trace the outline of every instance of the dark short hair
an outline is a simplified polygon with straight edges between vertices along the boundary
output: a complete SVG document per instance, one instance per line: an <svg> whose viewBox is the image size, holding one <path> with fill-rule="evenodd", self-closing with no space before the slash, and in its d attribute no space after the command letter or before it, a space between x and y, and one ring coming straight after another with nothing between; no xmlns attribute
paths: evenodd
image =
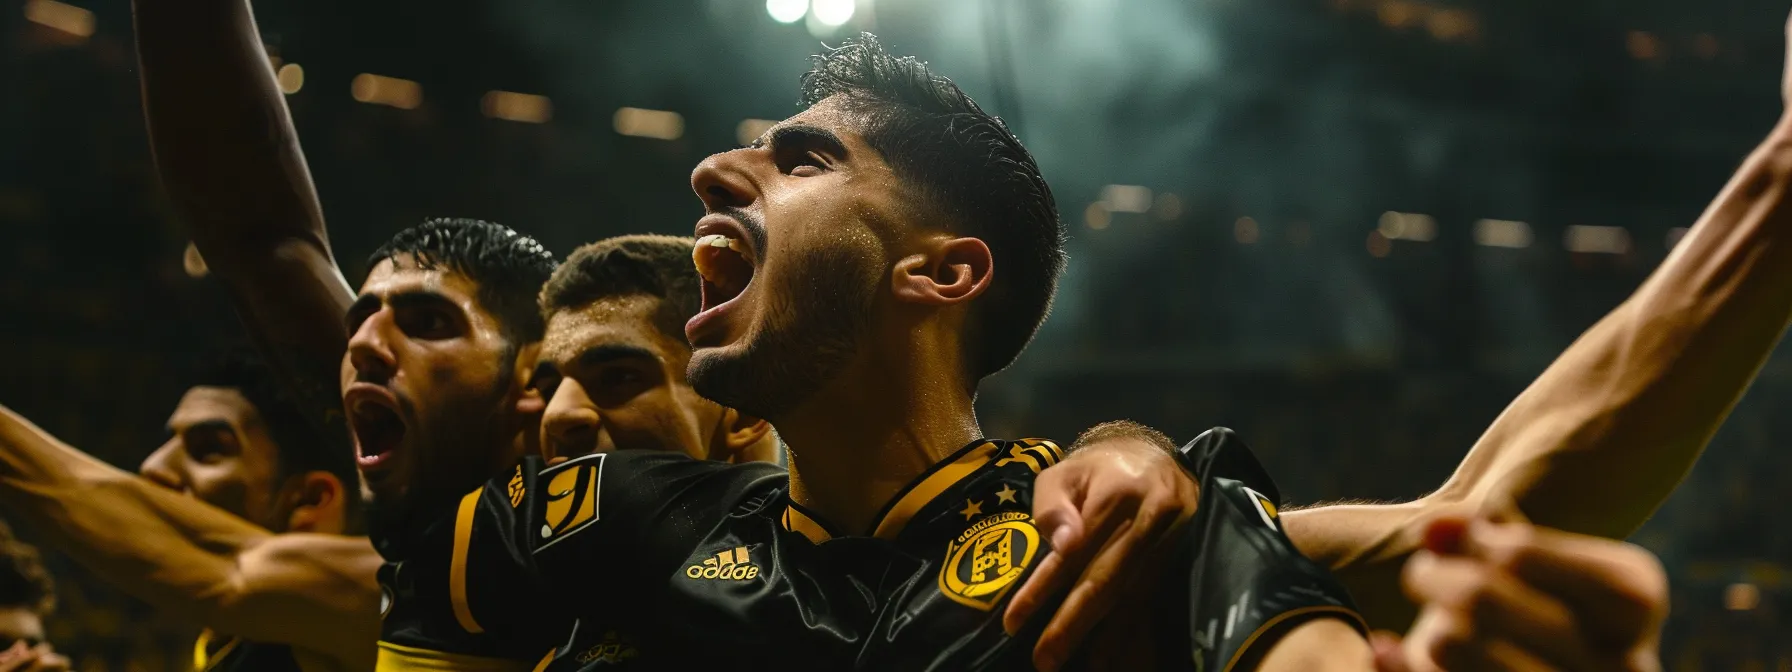
<svg viewBox="0 0 1792 672"><path fill-rule="evenodd" d="M505 334L514 344L532 343L541 339L545 327L535 302L537 293L556 268L553 255L534 239L498 224L479 220L456 218L434 218L400 232L369 256L368 268L402 255L412 258L419 268L432 269L439 265L468 277L478 286L477 301L498 319Z"/></svg>
<svg viewBox="0 0 1792 672"><path fill-rule="evenodd" d="M691 258L695 242L693 238L658 235L628 235L606 239L577 248L558 268L542 289L539 301L544 320L559 311L581 308L601 299L623 296L643 295L661 299L655 318L656 326L680 342L684 342L684 325L701 307L701 277L697 272Z"/></svg>
<svg viewBox="0 0 1792 672"><path fill-rule="evenodd" d="M17 539L9 525L0 520L0 607L24 608L40 615L47 615L55 607L55 591L53 581L44 566L36 548Z"/></svg>
<svg viewBox="0 0 1792 672"><path fill-rule="evenodd" d="M1167 452L1173 452L1178 449L1172 440L1160 431L1130 420L1117 420L1102 423L1088 429L1079 436L1069 451L1073 453L1085 447L1115 439L1134 439L1161 449Z"/></svg>
<svg viewBox="0 0 1792 672"><path fill-rule="evenodd" d="M802 77L802 105L811 106L833 96L842 96L850 109L867 114L862 137L918 195L956 231L985 241L994 256L997 279L973 307L965 354L973 381L994 373L1012 364L1046 318L1065 259L1064 232L1053 196L1035 161L1002 120L985 112L949 78L932 73L926 64L912 57L894 57L868 32L812 58L814 68Z"/></svg>
<svg viewBox="0 0 1792 672"><path fill-rule="evenodd" d="M247 352L230 351L201 371L193 385L198 386L232 389L240 393L254 408L275 445L277 470L277 486L288 478L314 471L325 471L335 476L344 484L345 510L351 525L358 519L360 490L353 449L345 433L338 427L323 429L309 418L288 394L275 374L261 359Z"/></svg>

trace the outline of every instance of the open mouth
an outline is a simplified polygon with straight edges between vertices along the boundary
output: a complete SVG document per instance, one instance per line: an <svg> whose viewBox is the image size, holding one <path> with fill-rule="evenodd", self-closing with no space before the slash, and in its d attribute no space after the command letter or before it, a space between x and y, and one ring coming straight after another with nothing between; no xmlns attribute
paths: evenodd
<svg viewBox="0 0 1792 672"><path fill-rule="evenodd" d="M698 237L692 253L696 269L702 278L700 311L687 325L687 335L693 335L697 327L708 318L719 312L744 293L753 279L755 271L753 252L744 228L729 217L708 218L698 226Z"/></svg>
<svg viewBox="0 0 1792 672"><path fill-rule="evenodd" d="M354 436L357 453L357 465L364 471L375 470L390 460L396 453L406 432L406 427L397 409L396 401L386 389L367 383L356 383L345 393L345 404L349 411L349 423Z"/></svg>

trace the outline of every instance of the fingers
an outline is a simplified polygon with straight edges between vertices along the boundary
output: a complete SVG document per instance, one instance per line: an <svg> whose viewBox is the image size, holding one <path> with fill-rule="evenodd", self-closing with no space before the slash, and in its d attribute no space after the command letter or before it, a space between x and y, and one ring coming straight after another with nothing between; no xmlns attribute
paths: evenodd
<svg viewBox="0 0 1792 672"><path fill-rule="evenodd" d="M1629 647L1660 625L1665 616L1667 597L1666 577L1658 561L1648 552L1629 544L1526 525L1502 525L1476 521L1470 524L1464 540L1464 553L1511 574L1538 591L1553 596L1578 616L1579 622L1593 641L1615 647Z"/></svg>
<svg viewBox="0 0 1792 672"><path fill-rule="evenodd" d="M1035 663L1043 670L1055 669L1081 643L1096 624L1109 615L1135 577L1149 574L1144 567L1159 558L1155 552L1182 518L1182 511L1173 493L1161 488L1156 494L1135 507L1118 504L1105 508L1117 521L1112 538L1097 551L1077 579L1076 584L1040 635L1035 651ZM1104 529L1109 526L1104 520L1099 526Z"/></svg>
<svg viewBox="0 0 1792 672"><path fill-rule="evenodd" d="M1470 647L1468 657L1487 655L1508 658L1512 655L1491 644L1505 642L1559 669L1593 669L1596 656L1580 632L1574 614L1560 602L1480 560L1461 556L1444 556L1423 550L1408 562L1401 581L1410 598L1424 607L1421 622L1427 617L1434 621L1429 632L1416 627L1407 639L1442 664L1450 647Z"/></svg>
<svg viewBox="0 0 1792 672"><path fill-rule="evenodd" d="M1589 667L1554 667L1511 642L1486 636L1461 614L1441 609L1426 609L1402 643L1405 664L1414 672L1511 672L1556 669L1598 669Z"/></svg>
<svg viewBox="0 0 1792 672"><path fill-rule="evenodd" d="M1388 631L1376 631L1370 635L1370 642L1377 672L1416 672L1406 661L1405 654L1400 637Z"/></svg>
<svg viewBox="0 0 1792 672"><path fill-rule="evenodd" d="M1003 614L1003 625L1006 632L1012 635L1020 630L1051 597L1060 593L1076 575L1081 566L1067 567L1066 557L1078 554L1081 550L1085 536L1083 532L1084 520L1080 510L1085 497L1088 472L1075 463L1043 471L1036 480L1033 502L1033 519L1043 538L1050 539L1051 549L1011 599Z"/></svg>

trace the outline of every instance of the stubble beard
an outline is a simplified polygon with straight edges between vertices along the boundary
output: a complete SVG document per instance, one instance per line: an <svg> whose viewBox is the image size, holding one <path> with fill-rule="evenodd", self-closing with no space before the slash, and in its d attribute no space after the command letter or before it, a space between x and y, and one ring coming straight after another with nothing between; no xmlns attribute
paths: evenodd
<svg viewBox="0 0 1792 672"><path fill-rule="evenodd" d="M870 262L847 249L834 248L810 252L788 294L770 293L764 326L738 354L694 353L687 371L688 380L699 395L775 424L837 377L857 353L871 315L876 275Z"/></svg>

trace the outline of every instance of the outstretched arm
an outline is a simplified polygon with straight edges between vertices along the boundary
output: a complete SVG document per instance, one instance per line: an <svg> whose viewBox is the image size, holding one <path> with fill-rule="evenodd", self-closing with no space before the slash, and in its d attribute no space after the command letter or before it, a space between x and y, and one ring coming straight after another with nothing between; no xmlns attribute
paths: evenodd
<svg viewBox="0 0 1792 672"><path fill-rule="evenodd" d="M163 183L211 272L223 282L253 336L283 374L308 411L321 419L339 414L338 370L348 336L342 319L354 297L331 254L319 203L293 126L246 0L135 0L134 5L143 97L152 149Z"/></svg>
<svg viewBox="0 0 1792 672"><path fill-rule="evenodd" d="M121 589L157 607L216 630L258 641L284 643L328 655L352 669L371 669L378 634L379 592L375 578L381 560L365 538L312 534L274 534L215 508L150 483L67 446L5 407L0 407L0 500L9 515L26 522L55 546Z"/></svg>
<svg viewBox="0 0 1792 672"><path fill-rule="evenodd" d="M1372 622L1383 627L1401 627L1413 612L1399 594L1399 565L1421 545L1422 521L1450 512L1468 515L1513 506L1538 525L1618 539L1633 532L1675 488L1768 357L1792 315L1792 118L1784 118L1746 161L1673 252L1631 297L1580 337L1498 417L1439 491L1412 503L1387 506L1330 506L1286 513L1287 530L1307 555L1331 566L1347 582Z"/></svg>

